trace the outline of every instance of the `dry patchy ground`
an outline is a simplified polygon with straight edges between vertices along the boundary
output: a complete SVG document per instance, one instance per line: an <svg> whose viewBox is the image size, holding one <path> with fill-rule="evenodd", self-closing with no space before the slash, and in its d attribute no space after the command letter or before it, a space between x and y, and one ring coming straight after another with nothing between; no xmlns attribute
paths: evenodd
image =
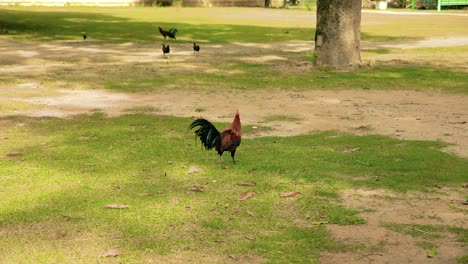
<svg viewBox="0 0 468 264"><path fill-rule="evenodd" d="M235 56L242 61L267 62L288 60L287 53L295 52L302 55L310 51L311 43L242 44L204 45L201 55L193 55L188 44L176 44L170 59L164 59L155 45L123 44L111 44L95 45L91 42L86 44L74 42L38 43L23 44L3 42L0 46L4 61L11 61L11 65L5 64L0 67L0 73L17 76L32 81L27 83L1 84L0 103L14 102L22 106L15 110L14 106L0 112L1 115L22 114L33 116L51 116L66 117L101 110L112 117L141 109L151 113L186 117L200 116L217 121L230 121L235 110L225 106L226 102L234 104L240 111L244 124L275 127L255 135L295 135L317 130L335 129L346 132L362 134L369 133L381 134L403 139L441 140L453 144L446 150L468 158L468 95L436 92L394 91L287 91L283 90L210 92L209 97L204 90L182 91L165 89L160 92L142 93L119 93L73 85L69 88L66 82L59 87L50 87L34 80L35 76L45 73L52 69L63 69L78 68L82 76L93 74L97 67L110 67L117 62L155 62L177 64L180 69L189 68L198 63L204 71L217 71L205 65L211 60L220 60L220 50L227 50L224 56ZM342 194L344 206L365 211L360 214L368 223L360 226L328 226L334 236L346 243L366 245L355 252L324 253L321 258L322 263L454 263L456 257L467 253L465 248L457 242L452 234L446 233L434 242L438 247L438 255L431 259L427 258L427 250L416 245L421 240L385 228L382 223L423 224L448 225L467 228L466 211L461 203L467 190L462 187L455 190L440 190L432 194L416 193L400 195L380 190L350 190ZM261 53L264 48L279 47L284 53ZM466 58L454 66L466 71ZM306 71L310 64L305 63L293 71ZM437 64L450 64L450 58L442 58ZM288 119L268 119L280 115L295 117ZM251 259L244 262L263 262ZM385 60L387 55L382 55L380 59ZM460 38L453 41L460 44ZM196 109L203 109L202 114Z"/></svg>
<svg viewBox="0 0 468 264"><path fill-rule="evenodd" d="M413 226L405 226L403 232L416 232L416 237L389 230L384 225L390 223L395 224L414 225L454 226L467 229L466 212L463 203L465 191L460 185L460 188L450 190L445 188L433 193L426 193L414 192L403 195L381 190L371 190L355 189L346 191L342 195L344 206L361 210L360 215L367 221L364 225L352 226L329 225L328 228L334 236L347 243L365 245L355 252L326 253L321 256L321 263L452 263L457 263L456 257L466 254L467 248L461 243L456 241L454 235L448 232L428 232ZM438 236L429 240L432 245L437 245L437 255L433 258L428 257L429 250L419 246L428 240L419 236Z"/></svg>

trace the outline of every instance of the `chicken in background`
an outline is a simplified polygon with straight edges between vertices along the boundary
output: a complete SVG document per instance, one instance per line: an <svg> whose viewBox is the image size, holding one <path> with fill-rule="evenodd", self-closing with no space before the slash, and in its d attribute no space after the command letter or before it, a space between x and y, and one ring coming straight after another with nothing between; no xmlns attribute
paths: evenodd
<svg viewBox="0 0 468 264"><path fill-rule="evenodd" d="M197 44L195 43L197 42L193 42L193 47L194 53L197 52L201 51L200 50L200 46Z"/></svg>
<svg viewBox="0 0 468 264"><path fill-rule="evenodd" d="M178 31L177 29L173 28L169 29L168 31L163 29L163 28L159 26L159 31L164 38L165 40L167 36L168 37L172 39L176 39L176 37L175 36Z"/></svg>
<svg viewBox="0 0 468 264"><path fill-rule="evenodd" d="M195 135L199 138L206 150L215 149L218 153L220 159L224 151L228 151L231 153L231 157L234 163L236 163L235 158L236 149L240 145L241 141L241 125L239 113L237 110L233 122L223 131L220 133L212 123L205 119L197 119L191 123L188 129L191 130L194 128L199 128L194 131Z"/></svg>
<svg viewBox="0 0 468 264"><path fill-rule="evenodd" d="M162 44L162 46L163 56L167 56L168 58L170 51L170 47L168 44L167 46L164 44Z"/></svg>

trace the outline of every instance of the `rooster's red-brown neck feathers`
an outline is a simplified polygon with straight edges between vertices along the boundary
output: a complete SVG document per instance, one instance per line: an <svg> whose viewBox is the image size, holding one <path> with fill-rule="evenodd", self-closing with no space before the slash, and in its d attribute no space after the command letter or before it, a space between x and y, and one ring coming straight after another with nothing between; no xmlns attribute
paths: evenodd
<svg viewBox="0 0 468 264"><path fill-rule="evenodd" d="M238 111L236 111L236 113L235 117L233 121L228 128L229 129L231 129L236 132L240 134L241 130L241 125L240 116Z"/></svg>

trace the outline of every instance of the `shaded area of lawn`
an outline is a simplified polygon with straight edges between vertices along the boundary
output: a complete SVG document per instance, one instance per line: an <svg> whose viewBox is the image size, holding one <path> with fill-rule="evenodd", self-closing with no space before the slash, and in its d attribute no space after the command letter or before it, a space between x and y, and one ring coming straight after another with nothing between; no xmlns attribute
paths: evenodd
<svg viewBox="0 0 468 264"><path fill-rule="evenodd" d="M177 42L190 42L194 41L209 43L248 42L261 42L295 40L311 40L314 34L314 28L288 28L247 25L209 24L171 23L163 20L159 20L157 16L148 16L140 18L122 17L104 13L86 12L86 8L80 12L74 12L72 7L70 12L62 12L3 10L0 14L0 24L9 29L10 35L25 40L53 41L58 40L82 40L82 31L87 33L88 41L119 42L141 42L145 43L162 42L173 42L173 40L164 40L158 30L158 25L166 29L177 28ZM137 12L141 9L128 9L128 12Z"/></svg>
<svg viewBox="0 0 468 264"><path fill-rule="evenodd" d="M165 41L158 31L158 26L168 29L178 28L177 41L182 43L194 41L208 43L257 42L272 42L296 40L313 40L315 35L314 20L306 23L307 27L288 26L287 19L282 24L277 22L270 26L266 25L226 23L220 18L209 18L209 12L205 12L207 16L201 19L184 17L172 9L166 9L168 13L172 13L176 20L165 14L161 16L161 9L149 8L112 8L108 9L96 8L76 8L38 8L34 10L18 9L5 9L0 14L0 25L9 30L9 35L18 40L51 41L62 40L82 40L82 32L86 32L89 41L118 42L134 42L149 43ZM389 36L364 32L361 36L362 40L377 41L416 40L421 38L409 36Z"/></svg>
<svg viewBox="0 0 468 264"><path fill-rule="evenodd" d="M361 186L381 188L404 192L412 190L430 191L432 185L453 186L463 183L468 166L466 160L438 151L444 143L423 141L400 141L380 136L356 136L328 132L292 137L273 137L245 139L237 153L238 165L231 164L228 156L220 163L215 152L204 152L186 129L191 120L178 118L131 115L108 119L100 113L68 119L11 117L2 121L11 123L0 135L9 138L1 142L0 153L22 152L23 156L0 159L0 218L2 258L12 262L28 247L28 263L57 261L89 263L110 247L120 247L125 252L119 259L127 263L141 263L145 258L156 259L178 252L193 258L206 259L206 255L211 255L222 262L229 256L259 257L274 263L317 261L320 250L345 250L345 246L333 240L321 223L348 224L360 224L364 221L355 215L359 212L341 207L338 191L351 187ZM103 209L104 204L129 204L129 209L119 210ZM259 193L246 201L238 201L237 197L246 190ZM303 194L297 198L280 198L279 193L297 191ZM203 169L203 173L187 174L190 165ZM244 181L255 181L257 186L242 187L235 184ZM247 125L246 132L252 131Z"/></svg>
<svg viewBox="0 0 468 264"><path fill-rule="evenodd" d="M210 9L186 9L195 13L206 12L206 17L186 16L191 12L168 8L45 8L35 7L31 10L23 8L5 8L0 13L0 24L9 29L10 34L1 37L18 41L31 41L77 40L64 43L60 48L43 45L35 51L44 62L58 65L49 66L47 71L19 71L15 74L5 74L0 76L2 83L12 84L39 80L51 86L102 88L128 92L145 92L166 89L245 89L251 90L276 88L285 89L358 89L381 90L393 89L412 90L440 90L450 92L468 92L468 76L462 71L449 65L438 67L427 65L422 62L388 61L381 64L386 66L356 69L351 72L338 72L327 69L300 69L308 54L289 51L287 47L274 44L242 50L242 45L231 44L234 50L213 48L208 58L195 59L184 55L177 62L165 63L160 61L150 62L121 61L121 57L135 55L130 47L116 45L98 52L99 45L108 42L154 43L154 54L160 52L160 43L164 41L157 30L158 25L168 28L175 27L180 30L176 43L168 40L181 51L191 51L191 46L186 45L193 40L202 41L202 56L206 56L203 43L228 43L249 42L262 43L295 40L312 40L315 28L309 27L290 27L281 24L281 20L270 22L274 25L248 23L239 18L222 19L208 16ZM466 54L466 47L453 48L429 48L400 52L404 54L436 54L441 57L450 54L455 59ZM417 38L410 36L383 35L377 31L362 34L362 40L379 41L399 41ZM18 56L15 52L7 51L3 63L9 67L20 66L31 59L27 56ZM241 59L251 59L262 55L286 58L285 60L261 63L244 63ZM400 53L387 49L368 49L363 51L364 56L390 55ZM81 32L86 32L89 37L88 43L81 43ZM250 12L252 9L227 9L235 10L237 15ZM274 15L303 13L289 10ZM80 51L70 54L66 52L71 50ZM151 53L155 60L160 59Z"/></svg>

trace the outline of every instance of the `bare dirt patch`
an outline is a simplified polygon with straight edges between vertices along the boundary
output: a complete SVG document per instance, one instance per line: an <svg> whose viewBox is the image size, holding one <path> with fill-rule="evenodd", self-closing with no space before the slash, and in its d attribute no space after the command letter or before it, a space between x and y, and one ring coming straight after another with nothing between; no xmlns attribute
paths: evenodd
<svg viewBox="0 0 468 264"><path fill-rule="evenodd" d="M192 263L196 264L211 263L247 263L258 264L267 262L267 260L263 258L255 256L237 255L226 255L219 252L209 252L207 249L202 252L193 252L189 251L183 252L174 252L167 256L163 256L159 255L151 256L152 255L147 256L148 261L143 263L166 263L170 264L185 263Z"/></svg>
<svg viewBox="0 0 468 264"><path fill-rule="evenodd" d="M411 49L429 47L433 48L436 47L446 47L463 46L468 45L468 37L462 36L458 37L436 37L430 38L415 42L415 43L406 44L386 45L382 45L382 47L389 48L407 49Z"/></svg>
<svg viewBox="0 0 468 264"><path fill-rule="evenodd" d="M335 237L346 244L357 245L359 249L353 252L327 253L321 255L321 263L457 263L456 259L466 253L466 248L462 243L458 242L453 234L447 232L439 233L440 237L431 239L429 243L437 245L437 255L432 258L427 258L428 250L417 244L427 241L419 237L414 237L390 230L383 225L386 223L453 226L467 229L468 225L462 203L464 198L461 190L445 190L439 193L423 193L415 192L404 195L382 190L370 190L357 189L345 191L342 195L344 206L364 211L359 215L367 221L364 225L354 226L326 225ZM416 228L416 232L426 232Z"/></svg>
<svg viewBox="0 0 468 264"><path fill-rule="evenodd" d="M34 116L52 116L63 117L92 112L98 110L113 116L129 113L129 109L146 106L150 109L158 109L158 114L177 116L181 117L200 116L217 121L229 121L237 107L245 124L269 126L274 129L256 134L256 136L285 136L302 134L317 130L338 130L351 133L364 134L370 133L388 135L400 139L439 140L454 144L446 150L468 158L468 95L453 95L434 92L390 91L308 91L301 92L285 91L251 91L211 92L208 98L204 91L180 92L165 92L146 94L134 94L116 93L99 90L60 90L61 94L56 96L39 97L24 99L29 102L42 105L45 107L21 113ZM264 121L268 116L283 115L286 113L299 120L290 121L286 120ZM226 103L234 107L225 108ZM205 109L201 114L197 109Z"/></svg>

